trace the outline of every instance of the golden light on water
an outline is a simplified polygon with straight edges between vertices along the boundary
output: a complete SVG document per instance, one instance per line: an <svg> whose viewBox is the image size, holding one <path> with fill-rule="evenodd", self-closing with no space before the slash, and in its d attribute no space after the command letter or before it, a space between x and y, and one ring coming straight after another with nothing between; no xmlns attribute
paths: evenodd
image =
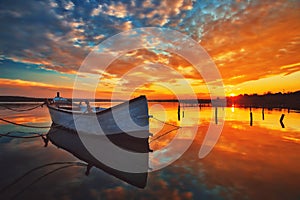
<svg viewBox="0 0 300 200"><path fill-rule="evenodd" d="M235 105L233 103L231 107L231 112L234 112L235 110Z"/></svg>

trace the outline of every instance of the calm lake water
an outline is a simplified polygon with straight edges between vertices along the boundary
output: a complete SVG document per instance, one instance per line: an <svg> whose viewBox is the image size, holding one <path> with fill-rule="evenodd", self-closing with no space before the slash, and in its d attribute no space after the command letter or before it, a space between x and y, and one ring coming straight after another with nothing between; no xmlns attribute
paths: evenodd
<svg viewBox="0 0 300 200"><path fill-rule="evenodd" d="M151 115L170 124L182 126L177 130L171 131L174 127L160 122L154 119L150 119L150 131L155 135L149 139L150 147L154 152L149 154L149 165L153 168L160 163L167 163L175 161L163 168L148 173L146 188L140 189L98 168L92 168L89 175L85 175L86 167L82 165L68 164L64 162L83 162L69 152L64 150L49 142L48 146L44 148L44 142L40 137L27 139L0 137L0 199L97 199L300 199L300 113L284 110L265 110L265 119L262 120L262 109L252 109L253 115L253 125L250 126L249 109L229 107L224 109L218 108L219 116L226 112L224 127L216 144L210 153L201 160L198 155L210 123L215 123L214 109L209 107L198 108L181 106L180 118L178 122L177 103L151 103L149 106ZM0 117L19 123L39 126L52 125L47 108L43 107L32 111L19 113L0 108ZM15 132L11 135L25 135L17 132L32 132L46 134L50 129L40 129L26 128L0 122L0 133ZM179 144L184 144L191 143L188 149L180 156L175 153L177 148L181 148ZM176 136L181 143L174 146L168 146ZM285 128L280 125L279 121L281 114L285 114L284 122ZM16 109L31 107L32 105L15 106ZM196 135L191 134L196 129ZM105 106L104 102L99 104Z"/></svg>

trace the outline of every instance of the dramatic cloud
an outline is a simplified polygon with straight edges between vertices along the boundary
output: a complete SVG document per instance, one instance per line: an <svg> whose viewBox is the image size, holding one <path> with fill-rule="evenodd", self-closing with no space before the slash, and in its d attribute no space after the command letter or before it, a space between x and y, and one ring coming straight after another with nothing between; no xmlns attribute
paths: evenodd
<svg viewBox="0 0 300 200"><path fill-rule="evenodd" d="M300 70L300 58L297 54L300 50L300 1L205 1L183 0L153 0L131 1L120 0L110 1L94 1L54 0L38 1L32 0L15 2L6 0L0 2L0 50L1 60L11 60L26 66L35 64L38 68L58 72L52 75L54 80L58 80L64 74L75 74L88 53L100 42L118 33L136 28L153 26L174 29L191 37L207 50L219 69L227 88L238 91L243 83L244 91L252 86L244 86L251 81L260 80L273 76L287 79ZM107 72L107 82L113 82L124 73L129 70L131 66L137 66L142 64L157 63L167 65L181 73L195 86L202 87L204 84L188 62L173 55L167 55L157 51L146 50L137 52L131 56L123 57L112 63L112 67ZM0 67L6 69L0 78L8 78L10 73L7 66L2 62ZM166 74L161 76L161 80L154 81L179 82L174 80ZM165 41L152 41L145 38L135 38L140 42L146 44L152 42L162 43ZM147 81L153 81L145 71L137 75ZM275 91L281 91L283 86L278 86ZM123 85L131 86L130 81ZM295 90L290 87L285 90Z"/></svg>
<svg viewBox="0 0 300 200"><path fill-rule="evenodd" d="M0 78L0 91L1 95L10 95L21 94L25 96L28 96L33 97L37 95L35 94L39 94L39 97L47 97L47 98L55 95L56 91L60 91L65 94L67 95L71 95L72 89L71 87L66 87L58 85L48 84L42 83L40 82L26 81L18 79L4 79Z"/></svg>
<svg viewBox="0 0 300 200"><path fill-rule="evenodd" d="M300 16L298 10L300 6L299 2L291 2L289 5L282 2L269 3L271 2L264 2L259 4L252 3L241 13L236 14L231 18L215 24L207 34L203 38L201 44L206 47L218 66L224 78L225 83L232 84L241 83L245 81L254 80L277 74L288 74L299 71L299 65L300 57L294 54L300 50L300 24L299 20ZM290 66L287 70L284 66Z"/></svg>

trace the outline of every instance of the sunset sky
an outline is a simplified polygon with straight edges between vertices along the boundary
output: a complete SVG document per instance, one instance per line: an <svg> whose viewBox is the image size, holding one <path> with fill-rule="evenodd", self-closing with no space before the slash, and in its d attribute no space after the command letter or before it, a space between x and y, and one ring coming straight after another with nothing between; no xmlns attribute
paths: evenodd
<svg viewBox="0 0 300 200"><path fill-rule="evenodd" d="M223 80L226 95L231 95L273 92L292 92L300 89L300 1L294 0L275 1L227 0L222 1L208 0L142 0L138 1L130 0L117 1L99 0L63 0L59 1L51 0L38 1L34 0L1 0L0 5L0 95L9 95L43 97L53 97L58 90L66 97L72 97L72 90L77 71L85 58L97 44L123 31L127 31L135 28L150 27L168 28L189 36L205 49L219 70ZM112 62L106 72L100 70L84 74L88 84L88 76L102 75L95 95L99 98L109 98L112 91L121 97L124 93L134 91L138 94L145 94L150 98L172 98L174 94L184 95L188 96L185 86L188 82L200 99L209 97L206 87L206 83L189 62L175 54L157 50L140 49L128 52ZM82 87L83 95L86 88Z"/></svg>

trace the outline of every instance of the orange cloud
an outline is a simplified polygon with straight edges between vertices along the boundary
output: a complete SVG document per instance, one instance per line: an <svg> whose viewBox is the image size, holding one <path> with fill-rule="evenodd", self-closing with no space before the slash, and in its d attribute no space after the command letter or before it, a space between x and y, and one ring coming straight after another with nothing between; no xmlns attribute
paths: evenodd
<svg viewBox="0 0 300 200"><path fill-rule="evenodd" d="M21 79L6 79L0 78L0 91L1 95L11 95L37 97L48 97L55 96L55 95L57 91L61 91L64 95L64 96L68 96L70 97L72 92L72 88L70 87L60 86L38 82L19 80Z"/></svg>
<svg viewBox="0 0 300 200"><path fill-rule="evenodd" d="M225 84L233 85L242 83L246 81L255 80L271 76L282 74L289 74L294 73L300 70L299 62L300 58L297 54L300 52L300 39L299 35L300 31L300 14L299 10L300 6L299 2L289 2L289 4L282 2L261 2L249 6L244 11L237 14L231 18L226 20L221 20L207 25L205 35L201 41L201 45L207 50L216 63L220 70ZM280 84L279 82L274 84Z"/></svg>

